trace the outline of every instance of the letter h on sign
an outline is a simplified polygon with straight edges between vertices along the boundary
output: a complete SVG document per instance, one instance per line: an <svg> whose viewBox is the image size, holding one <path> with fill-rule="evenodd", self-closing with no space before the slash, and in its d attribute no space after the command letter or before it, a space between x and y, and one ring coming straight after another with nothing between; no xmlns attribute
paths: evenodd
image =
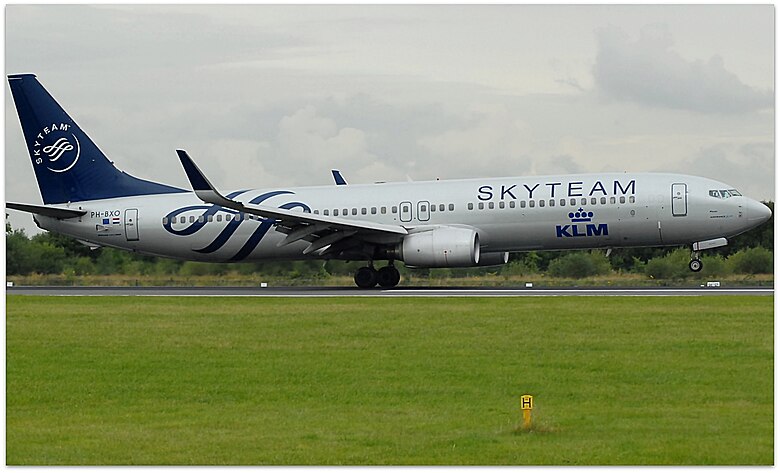
<svg viewBox="0 0 780 473"><path fill-rule="evenodd" d="M525 395L521 396L521 409L526 410L534 409L533 408L533 396L529 395Z"/></svg>

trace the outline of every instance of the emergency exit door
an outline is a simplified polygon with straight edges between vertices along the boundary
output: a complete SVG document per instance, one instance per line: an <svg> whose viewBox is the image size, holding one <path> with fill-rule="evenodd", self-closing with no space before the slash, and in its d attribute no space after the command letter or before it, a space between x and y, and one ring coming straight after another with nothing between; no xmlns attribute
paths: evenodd
<svg viewBox="0 0 780 473"><path fill-rule="evenodd" d="M127 209L125 212L125 227L126 237L128 241L135 241L139 240L138 227L138 209Z"/></svg>
<svg viewBox="0 0 780 473"><path fill-rule="evenodd" d="M687 184L683 183L676 183L672 185L671 197L672 203L672 215L676 217L679 216L687 216Z"/></svg>

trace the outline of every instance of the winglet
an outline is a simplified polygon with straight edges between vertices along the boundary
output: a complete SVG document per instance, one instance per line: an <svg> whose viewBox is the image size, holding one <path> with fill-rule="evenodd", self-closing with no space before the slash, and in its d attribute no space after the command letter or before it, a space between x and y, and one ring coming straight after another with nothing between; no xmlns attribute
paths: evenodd
<svg viewBox="0 0 780 473"><path fill-rule="evenodd" d="M347 185L346 181L342 176L339 170L333 169L331 171L336 185Z"/></svg>
<svg viewBox="0 0 780 473"><path fill-rule="evenodd" d="M194 162L184 150L178 149L176 151L186 174L191 184L196 195L205 202L241 211L245 208L242 203L227 198L218 192Z"/></svg>

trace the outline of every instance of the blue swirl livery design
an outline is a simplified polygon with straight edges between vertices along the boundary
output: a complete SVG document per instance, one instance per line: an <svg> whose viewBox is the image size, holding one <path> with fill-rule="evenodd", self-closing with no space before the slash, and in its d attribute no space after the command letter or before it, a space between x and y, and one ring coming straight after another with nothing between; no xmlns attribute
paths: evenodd
<svg viewBox="0 0 780 473"><path fill-rule="evenodd" d="M247 219L245 213L215 205L194 205L180 208L167 214L163 227L170 233L177 236L187 236L195 234L203 229L214 220L214 216L222 214L228 223L215 239L205 246L192 251L202 254L215 253L228 243L241 225L259 224L237 253L226 259L228 261L240 261L245 259L260 243L277 221L270 219ZM194 221L184 228L178 230L173 228L174 223L179 220L180 215L193 211L201 211L200 215ZM252 204L259 204L270 198L280 195L294 194L292 191L271 191L257 196L248 201ZM287 210L300 208L305 212L311 212L310 207L303 202L288 202L278 207ZM248 191L243 190L227 194L228 198L233 199ZM234 218L238 214L238 219Z"/></svg>
<svg viewBox="0 0 780 473"><path fill-rule="evenodd" d="M576 212L569 212L568 215L571 223L564 225L556 225L556 237L559 238L585 237L608 236L608 224L604 223L596 224L592 222L595 213L591 211L586 211L580 207Z"/></svg>

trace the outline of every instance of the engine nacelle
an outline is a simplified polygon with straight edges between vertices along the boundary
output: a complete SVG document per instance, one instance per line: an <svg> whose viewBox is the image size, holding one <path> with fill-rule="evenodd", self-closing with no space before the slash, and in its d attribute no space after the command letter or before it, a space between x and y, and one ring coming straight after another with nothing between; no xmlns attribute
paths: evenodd
<svg viewBox="0 0 780 473"><path fill-rule="evenodd" d="M479 236L474 228L448 227L438 227L433 229L407 235L398 246L398 251L402 259L407 266L429 268L466 267L477 266L480 262Z"/></svg>
<svg viewBox="0 0 780 473"><path fill-rule="evenodd" d="M498 266L503 265L507 263L509 259L509 252L492 252L488 253L484 252L480 254L480 259L477 265L481 267L486 266Z"/></svg>

